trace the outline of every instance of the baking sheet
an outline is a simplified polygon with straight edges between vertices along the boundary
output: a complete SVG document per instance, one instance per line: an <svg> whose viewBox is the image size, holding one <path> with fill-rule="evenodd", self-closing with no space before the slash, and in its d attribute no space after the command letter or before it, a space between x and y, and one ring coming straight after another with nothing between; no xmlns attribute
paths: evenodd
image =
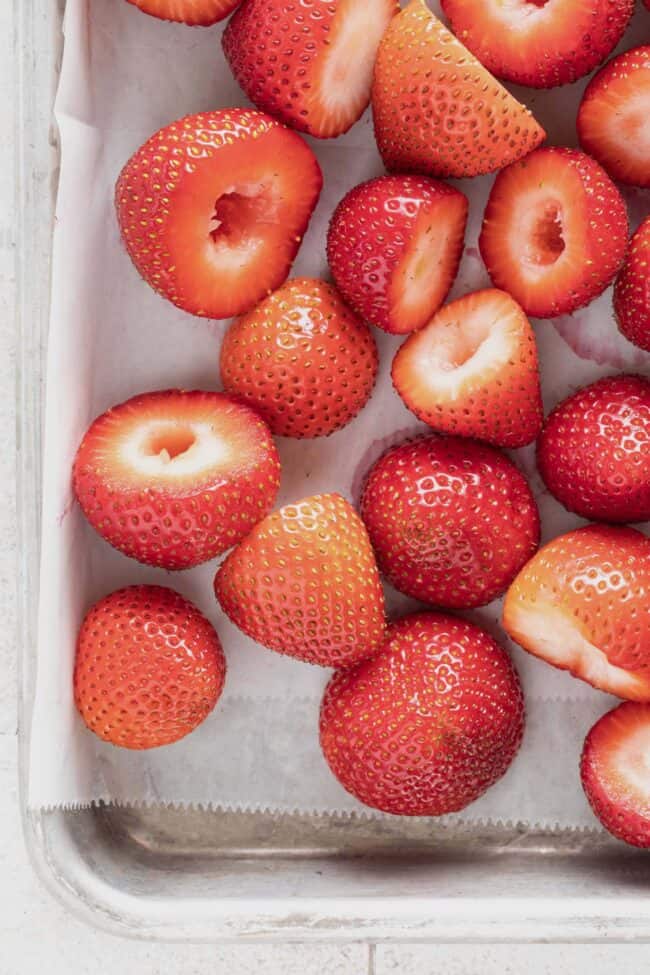
<svg viewBox="0 0 650 975"><path fill-rule="evenodd" d="M122 0L68 0L65 23L66 42L56 109L61 145L61 175L54 237L52 310L48 354L42 560L37 681L31 740L29 803L34 808L83 805L98 800L173 802L274 810L361 811L327 771L317 743L318 702L329 673L273 654L248 641L222 614L211 593L215 564L176 574L137 565L110 548L88 527L71 495L70 470L76 447L94 415L140 391L173 386L218 389L218 352L226 324L190 317L159 298L138 277L120 243L112 202L114 181L127 158L156 129L188 113L248 103L231 76L220 49L221 28L195 29L155 21ZM197 603L216 625L228 658L227 690L215 712L195 734L172 747L147 753L129 753L102 743L86 730L73 707L71 679L76 631L88 605L116 587L144 581L172 586ZM568 827L594 824L579 787L577 765L583 735L612 700L510 646L528 697L528 730L522 752L504 780L463 814L463 819L495 819ZM370 404L349 427L328 439L309 442L278 440L284 472L279 504L321 491L336 490L356 502L365 471L388 445L425 428L414 419L391 389L389 364L401 339L375 332L382 357L378 385ZM622 368L650 373L650 357L627 343L614 328L609 292L587 309L537 326L546 409L580 385ZM351 186L382 171L368 113L343 139L324 143L310 140L325 172L325 189L292 274L326 275L325 232L333 207ZM575 144L575 112L585 81L553 92L514 91L530 105L556 144ZM464 259L451 297L489 284L476 244L492 176L456 183L471 199ZM546 539L581 523L548 496L535 470L533 447L511 454L529 476L541 509ZM620 49L649 40L649 17L640 7ZM633 226L650 210L650 193L633 189L626 191ZM499 603L466 615L498 634ZM387 588L389 610L402 613L417 605Z"/></svg>

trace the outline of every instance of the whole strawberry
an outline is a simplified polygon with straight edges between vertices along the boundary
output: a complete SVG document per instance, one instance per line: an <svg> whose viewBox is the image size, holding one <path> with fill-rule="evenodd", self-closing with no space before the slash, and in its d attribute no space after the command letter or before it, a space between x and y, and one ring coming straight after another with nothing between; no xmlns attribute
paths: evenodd
<svg viewBox="0 0 650 975"><path fill-rule="evenodd" d="M370 471L363 493L361 511L382 572L398 590L423 602L459 609L485 605L502 594L539 545L540 525L537 507L527 482L512 462L497 450L476 442L430 436L407 442L386 452Z"/></svg>
<svg viewBox="0 0 650 975"><path fill-rule="evenodd" d="M436 816L459 811L478 798L506 772L519 748L524 728L524 703L519 679L505 651L482 629L463 620L441 614L424 613L406 617L391 626L381 654L333 676L327 688L321 705L320 728L321 749L333 773L347 791L368 806L396 815Z"/></svg>
<svg viewBox="0 0 650 975"><path fill-rule="evenodd" d="M547 419L538 443L538 465L540 473L551 493L567 508L585 518L610 522L634 522L650 520L650 380L634 375L618 375L604 378L580 390L557 406Z"/></svg>
<svg viewBox="0 0 650 975"><path fill-rule="evenodd" d="M302 278L289 281L250 312L233 323L227 331L221 348L220 365L222 383L227 392L235 394L264 417L274 434L291 437L306 438L328 435L349 423L366 404L374 386L378 363L377 348L369 328L343 301L336 288L321 280Z"/></svg>
<svg viewBox="0 0 650 975"><path fill-rule="evenodd" d="M224 686L226 663L217 632L196 607L173 590L157 586L141 585L118 590L98 601L88 612L79 631L74 672L74 696L76 706L88 728L105 741L130 749L147 749L173 743L186 736L205 720L217 703Z"/></svg>
<svg viewBox="0 0 650 975"><path fill-rule="evenodd" d="M101 415L90 425L76 454L73 469L73 488L84 513L95 530L115 548L140 562L169 569L186 569L216 557L237 542L272 508L280 485L280 461L270 432L261 418L245 405L224 394L199 391L166 390L138 395Z"/></svg>
<svg viewBox="0 0 650 975"><path fill-rule="evenodd" d="M314 496L284 507L264 519L225 560L215 576L215 593L224 611L243 632L266 647L307 662L332 667L347 666L375 653L381 645L385 631L383 592L368 536L362 522L350 504L336 493Z"/></svg>
<svg viewBox="0 0 650 975"><path fill-rule="evenodd" d="M144 12L160 19L178 22L193 26L209 26L227 17L241 0L126 0Z"/></svg>
<svg viewBox="0 0 650 975"><path fill-rule="evenodd" d="M632 238L624 265L616 281L614 292L614 309L620 330L627 339L645 351L650 351L650 215L641 224Z"/></svg>

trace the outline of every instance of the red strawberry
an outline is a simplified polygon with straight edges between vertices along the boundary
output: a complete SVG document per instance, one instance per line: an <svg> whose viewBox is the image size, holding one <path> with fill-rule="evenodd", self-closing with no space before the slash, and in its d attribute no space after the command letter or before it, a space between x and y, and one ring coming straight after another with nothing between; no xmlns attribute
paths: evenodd
<svg viewBox="0 0 650 975"><path fill-rule="evenodd" d="M625 262L616 282L614 293L614 309L620 330L627 339L645 351L650 351L650 215L643 222L632 237Z"/></svg>
<svg viewBox="0 0 650 975"><path fill-rule="evenodd" d="M87 614L79 632L74 673L74 695L77 708L88 728L105 741L130 749L145 749L170 744L186 736L205 720L216 704L223 689L226 672L226 662L218 636L211 624L194 605L169 588L141 585L118 590L98 601Z"/></svg>
<svg viewBox="0 0 650 975"><path fill-rule="evenodd" d="M476 799L505 774L520 746L524 723L524 701L518 677L507 654L485 631L466 621L441 614L423 613L404 618L391 626L381 654L333 676L326 690L321 707L320 736L322 751L332 771L345 789L366 805L395 815L436 816L461 810Z"/></svg>
<svg viewBox="0 0 650 975"><path fill-rule="evenodd" d="M73 470L73 488L86 517L103 538L125 554L141 562L170 569L185 569L216 557L241 539L272 507L279 487L280 469L278 455L268 427L253 410L223 394L195 391L168 390L139 395L97 417L86 433L76 455Z"/></svg>
<svg viewBox="0 0 650 975"><path fill-rule="evenodd" d="M650 381L640 376L621 375L604 378L582 389L558 405L548 418L538 444L538 468L549 490L565 507L585 518L613 522L644 521L650 519Z"/></svg>
<svg viewBox="0 0 650 975"><path fill-rule="evenodd" d="M241 0L126 0L146 13L164 20L180 22L192 26L209 26L227 17Z"/></svg>
<svg viewBox="0 0 650 975"><path fill-rule="evenodd" d="M294 128L320 138L335 137L348 130L360 117L369 104L373 68L378 45L387 26L399 8L395 0L246 0L230 21L223 36L223 48L237 81L254 104Z"/></svg>
<svg viewBox="0 0 650 975"><path fill-rule="evenodd" d="M650 539L634 529L601 525L590 525L557 538L548 544L525 566L508 591L504 606L503 625L512 638L530 653L602 690L631 700L650 701Z"/></svg>
<svg viewBox="0 0 650 975"><path fill-rule="evenodd" d="M315 496L284 507L263 520L228 557L215 576L215 592L222 607L233 622L250 637L268 648L304 661L325 666L347 666L373 654L380 647L385 631L383 594L375 561L365 528L351 505L337 494Z"/></svg>
<svg viewBox="0 0 650 975"><path fill-rule="evenodd" d="M650 753L650 706L646 704L626 702L605 714L591 729L585 741L581 763L581 776L582 784L592 809L604 827L617 838L636 847L650 848L650 780L648 776L648 757Z"/></svg>
<svg viewBox="0 0 650 975"><path fill-rule="evenodd" d="M117 212L124 244L139 273L160 294L184 310L200 316L221 319L245 312L286 279L322 188L322 172L312 151L301 138L263 113L236 108L189 116L157 132L136 152L123 169L116 187Z"/></svg>
<svg viewBox="0 0 650 975"><path fill-rule="evenodd" d="M292 279L250 312L231 325L222 343L220 363L222 383L227 391L237 395L266 418L274 434L303 438L328 435L349 423L365 405L371 394L377 373L378 359L376 345L368 326L347 307L334 287L319 279Z"/></svg>
<svg viewBox="0 0 650 975"><path fill-rule="evenodd" d="M538 150L498 174L489 197L479 242L482 256L495 286L508 291L530 316L547 318L569 313L592 301L610 284L624 259L628 233L627 210L619 192L599 164L577 150L553 147Z"/></svg>
<svg viewBox="0 0 650 975"><path fill-rule="evenodd" d="M442 0L442 6L454 32L486 68L498 77L511 82L536 88L548 88L569 83L589 73L605 59L622 38L634 10L634 0L566 0L550 3L545 0L517 0L505 3L500 0Z"/></svg>
<svg viewBox="0 0 650 975"><path fill-rule="evenodd" d="M409 409L419 418L438 431L484 440L498 446L516 448L532 442L541 430L543 412L535 335L526 316L518 304L506 293L498 290L484 290L463 297L441 308L425 328L410 336L396 353L392 369L393 384Z"/></svg>
<svg viewBox="0 0 650 975"><path fill-rule="evenodd" d="M391 171L412 172L441 177L466 177L494 171L527 154L544 140L546 134L527 109L508 92L431 13L423 0L413 0L391 23L379 47L373 84L372 101L377 142L386 167Z"/></svg>
<svg viewBox="0 0 650 975"><path fill-rule="evenodd" d="M613 180L643 187L650 187L650 135L648 121L650 114L650 44L627 51L614 58L593 77L584 94L577 117L577 130L582 147L602 165Z"/></svg>
<svg viewBox="0 0 650 975"><path fill-rule="evenodd" d="M406 175L381 177L362 184L351 190L338 206L331 221L328 238L328 257L333 276L345 298L358 313L373 324L391 333L406 333L423 326L444 300L456 276L462 253L468 206L465 195L444 183L423 177Z"/></svg>
<svg viewBox="0 0 650 975"><path fill-rule="evenodd" d="M362 514L382 572L398 590L425 603L458 609L483 606L502 594L539 545L540 525L536 503L524 477L507 457L491 447L471 441L431 436L401 444L385 453L369 472L362 499Z"/></svg>

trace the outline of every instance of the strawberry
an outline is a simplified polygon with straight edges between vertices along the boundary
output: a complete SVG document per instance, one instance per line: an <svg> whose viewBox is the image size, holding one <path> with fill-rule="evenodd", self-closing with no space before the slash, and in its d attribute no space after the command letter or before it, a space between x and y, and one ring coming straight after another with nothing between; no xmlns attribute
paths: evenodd
<svg viewBox="0 0 650 975"><path fill-rule="evenodd" d="M382 572L398 590L422 602L462 609L485 605L502 594L539 546L540 524L537 506L525 478L505 455L486 445L454 438L430 436L407 442L388 450L370 470L362 496L361 511Z"/></svg>
<svg viewBox="0 0 650 975"><path fill-rule="evenodd" d="M454 32L486 68L498 77L510 82L537 88L548 88L573 82L589 73L605 59L622 38L634 10L634 0L564 0L550 3L545 0L516 0L506 3L501 0L442 0L442 6Z"/></svg>
<svg viewBox="0 0 650 975"><path fill-rule="evenodd" d="M348 424L367 403L374 385L378 364L377 348L369 327L348 308L335 288L321 280L304 278L291 280L247 314L230 325L222 344L220 363L222 381L226 391L235 394L265 417L274 434L302 438L328 435Z"/></svg>
<svg viewBox="0 0 650 975"><path fill-rule="evenodd" d="M322 188L322 174L315 155L301 138L266 115L246 109L235 108L189 116L158 131L134 154L122 171L116 187L116 207L124 245L138 271L157 292L182 309L196 315L220 319L245 312L286 279Z"/></svg>
<svg viewBox="0 0 650 975"><path fill-rule="evenodd" d="M325 666L346 666L377 652L385 632L383 594L375 561L365 528L351 505L337 494L314 496L284 507L263 520L226 559L215 577L215 593L223 609L234 623L250 637L268 648L304 661Z"/></svg>
<svg viewBox="0 0 650 975"><path fill-rule="evenodd" d="M565 507L585 518L613 522L644 521L650 519L650 380L634 375L618 375L604 378L580 390L559 404L547 419L538 444L538 468L549 490Z"/></svg>
<svg viewBox="0 0 650 975"><path fill-rule="evenodd" d="M427 326L409 337L395 355L392 370L393 384L408 408L420 419L439 431L484 440L494 445L515 448L533 442L541 429L543 414L536 340L532 327L519 305L506 292L490 289L467 295L441 308Z"/></svg>
<svg viewBox="0 0 650 975"><path fill-rule="evenodd" d="M621 195L599 164L578 150L553 147L538 150L498 174L489 197L479 242L481 254L495 286L508 291L529 315L545 319L572 312L592 301L610 284L624 259L628 230L627 211Z"/></svg>
<svg viewBox="0 0 650 975"><path fill-rule="evenodd" d="M592 727L585 741L581 763L581 780L590 805L603 826L615 837L633 846L644 848L650 847L650 782L648 778L648 756L650 752L650 705L626 701L607 713Z"/></svg>
<svg viewBox="0 0 650 975"><path fill-rule="evenodd" d="M525 566L508 591L504 604L503 625L511 637L530 653L602 690L630 700L650 701L650 539L635 529L602 525L589 525L552 540Z"/></svg>
<svg viewBox="0 0 650 975"><path fill-rule="evenodd" d="M171 589L148 584L118 590L98 601L87 614L79 631L74 672L74 697L76 706L88 728L105 741L130 749L147 749L173 743L186 736L205 720L215 706L223 690L226 672L226 662L218 636L211 624L193 604Z"/></svg>
<svg viewBox="0 0 650 975"><path fill-rule="evenodd" d="M518 751L524 728L524 700L518 676L506 652L481 628L461 619L436 613L420 613L401 619L390 627L383 650L375 657L334 675L326 689L320 713L320 744L331 770L346 790L367 806L397 815L438 816L464 809L504 775Z"/></svg>
<svg viewBox="0 0 650 975"><path fill-rule="evenodd" d="M377 143L387 169L400 172L412 172L441 177L468 177L496 170L527 154L544 140L546 134L527 109L517 101L429 11L424 0L413 0L391 23L379 47L372 91L372 102Z"/></svg>
<svg viewBox="0 0 650 975"><path fill-rule="evenodd" d="M642 223L632 237L625 262L616 282L614 292L614 309L620 330L627 339L645 351L650 351L650 215Z"/></svg>
<svg viewBox="0 0 650 975"><path fill-rule="evenodd" d="M650 113L650 44L630 50L614 58L597 73L586 88L577 116L577 131L583 149L597 160L614 180L642 187L650 187L650 135L648 124Z"/></svg>
<svg viewBox="0 0 650 975"><path fill-rule="evenodd" d="M331 222L328 237L328 259L333 276L345 298L358 313L373 324L389 333L406 333L423 326L444 300L456 276L462 254L468 207L467 198L459 191L444 183L420 176L405 175L380 177L364 183L350 191L337 207Z"/></svg>
<svg viewBox="0 0 650 975"><path fill-rule="evenodd" d="M272 507L279 487L280 473L279 457L267 425L250 408L223 394L197 391L166 390L139 395L99 416L90 426L77 452L73 469L73 489L88 521L103 538L126 555L144 563L169 569L185 569L216 557L241 539Z"/></svg>
<svg viewBox="0 0 650 975"><path fill-rule="evenodd" d="M209 26L227 17L241 0L126 0L144 12L163 20L179 22L192 26Z"/></svg>
<svg viewBox="0 0 650 975"><path fill-rule="evenodd" d="M223 36L223 50L237 80L253 104L294 128L319 138L331 138L346 132L361 116L369 103L373 68L378 46L385 29L399 8L395 0L245 0L229 23Z"/></svg>

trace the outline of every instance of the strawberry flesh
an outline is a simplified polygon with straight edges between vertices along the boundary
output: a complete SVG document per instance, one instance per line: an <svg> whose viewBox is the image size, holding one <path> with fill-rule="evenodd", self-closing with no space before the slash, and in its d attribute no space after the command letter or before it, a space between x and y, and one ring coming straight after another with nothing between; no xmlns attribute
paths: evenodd
<svg viewBox="0 0 650 975"><path fill-rule="evenodd" d="M178 22L193 26L209 26L220 21L229 15L242 0L126 0L144 12L160 19Z"/></svg>
<svg viewBox="0 0 650 975"><path fill-rule="evenodd" d="M632 237L624 265L617 279L614 291L614 309L620 330L627 339L645 351L650 351L650 215L642 223Z"/></svg>

